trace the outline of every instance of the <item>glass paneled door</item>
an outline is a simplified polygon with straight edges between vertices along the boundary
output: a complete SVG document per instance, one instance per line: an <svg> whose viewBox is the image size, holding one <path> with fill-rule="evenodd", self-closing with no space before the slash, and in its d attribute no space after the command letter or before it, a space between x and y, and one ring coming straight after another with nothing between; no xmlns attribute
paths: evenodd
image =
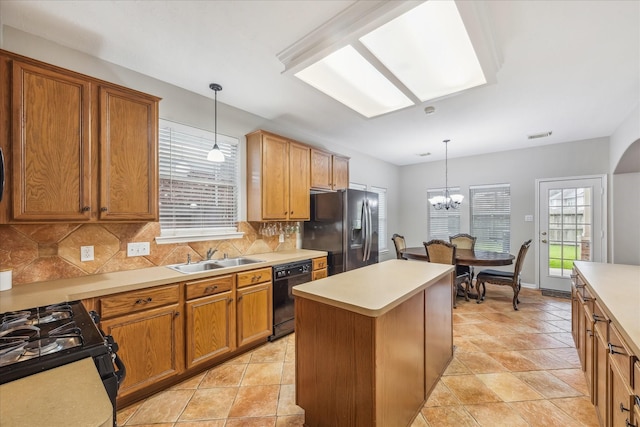
<svg viewBox="0 0 640 427"><path fill-rule="evenodd" d="M603 226L604 210L604 177L590 177L558 180L540 180L538 193L540 210L539 219L539 275L541 288L570 292L570 278L574 260L601 262L606 259L606 246Z"/></svg>

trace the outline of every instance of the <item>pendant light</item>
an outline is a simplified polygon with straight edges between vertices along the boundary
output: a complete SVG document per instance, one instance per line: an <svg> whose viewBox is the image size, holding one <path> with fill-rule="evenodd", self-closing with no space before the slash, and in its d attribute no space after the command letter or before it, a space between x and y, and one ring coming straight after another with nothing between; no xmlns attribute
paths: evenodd
<svg viewBox="0 0 640 427"><path fill-rule="evenodd" d="M214 144L212 148L208 153L207 160L215 162L225 162L225 157L217 143L217 95L218 91L222 90L222 86L216 83L212 83L208 86L215 92L214 127Z"/></svg>
<svg viewBox="0 0 640 427"><path fill-rule="evenodd" d="M451 141L447 139L443 141L445 144L445 189L443 195L435 197L428 199L432 206L437 210L445 209L446 210L459 208L463 200L464 196L459 194L454 195L450 195L448 187L448 142Z"/></svg>

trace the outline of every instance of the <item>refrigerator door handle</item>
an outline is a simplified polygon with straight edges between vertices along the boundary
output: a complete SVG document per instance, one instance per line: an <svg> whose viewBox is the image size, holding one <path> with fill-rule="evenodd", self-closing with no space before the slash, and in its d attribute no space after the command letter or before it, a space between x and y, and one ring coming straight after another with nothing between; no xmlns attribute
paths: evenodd
<svg viewBox="0 0 640 427"><path fill-rule="evenodd" d="M367 200L365 199L362 206L362 225L363 247L363 262L367 261L368 235L368 231L369 225L367 211L368 213L367 204Z"/></svg>
<svg viewBox="0 0 640 427"><path fill-rule="evenodd" d="M370 259L372 244L373 235L372 220L371 206L369 202L367 202L368 214L368 240L369 244L368 246L367 261L371 260Z"/></svg>

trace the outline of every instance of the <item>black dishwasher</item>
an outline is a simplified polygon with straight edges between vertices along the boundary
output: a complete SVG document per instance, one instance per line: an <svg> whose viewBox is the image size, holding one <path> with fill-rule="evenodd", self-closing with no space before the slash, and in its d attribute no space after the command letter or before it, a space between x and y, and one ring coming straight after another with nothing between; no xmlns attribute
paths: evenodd
<svg viewBox="0 0 640 427"><path fill-rule="evenodd" d="M294 297L292 293L293 286L311 281L311 276L312 264L311 260L305 260L291 263L273 266L273 334L269 337L269 341L273 341L294 331Z"/></svg>

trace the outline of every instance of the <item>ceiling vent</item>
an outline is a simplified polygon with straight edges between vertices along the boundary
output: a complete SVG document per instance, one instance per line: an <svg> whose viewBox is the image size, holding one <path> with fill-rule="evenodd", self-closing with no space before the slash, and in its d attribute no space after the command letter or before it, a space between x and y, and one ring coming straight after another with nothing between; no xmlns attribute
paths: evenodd
<svg viewBox="0 0 640 427"><path fill-rule="evenodd" d="M536 134L528 135L528 140L542 138L547 137L552 135L552 131L547 131L549 132L540 133Z"/></svg>

